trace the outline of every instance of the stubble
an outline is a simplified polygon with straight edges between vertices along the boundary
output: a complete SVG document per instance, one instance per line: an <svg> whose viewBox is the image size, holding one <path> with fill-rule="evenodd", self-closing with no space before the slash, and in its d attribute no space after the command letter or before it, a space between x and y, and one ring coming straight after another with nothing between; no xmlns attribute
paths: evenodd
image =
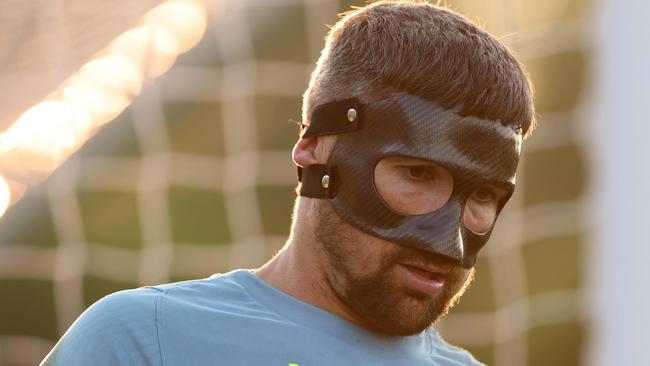
<svg viewBox="0 0 650 366"><path fill-rule="evenodd" d="M359 318L363 321L365 327L376 333L393 336L403 336L416 334L421 332L449 311L458 301L473 279L474 269L467 271L456 265L450 266L448 261L432 253L404 247L394 243L384 241L361 232L345 222L336 214L327 201L317 203L314 238L321 246L325 276L336 297ZM397 279L397 266L401 263L409 263L422 261L423 257L430 263L450 268L443 291L434 297L403 286Z"/></svg>

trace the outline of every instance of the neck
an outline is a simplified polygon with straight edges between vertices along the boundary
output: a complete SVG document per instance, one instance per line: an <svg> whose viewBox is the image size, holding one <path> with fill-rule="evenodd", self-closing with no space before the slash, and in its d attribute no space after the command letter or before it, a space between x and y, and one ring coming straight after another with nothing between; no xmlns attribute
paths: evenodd
<svg viewBox="0 0 650 366"><path fill-rule="evenodd" d="M262 279L277 289L284 292L297 299L339 316L363 327L363 323L338 297L325 273L324 258L319 254L320 246L313 236L313 221L308 219L303 220L304 215L299 214L305 211L302 207L305 200L299 198L296 209L295 219L291 234L285 246L268 262L254 271L255 275Z"/></svg>

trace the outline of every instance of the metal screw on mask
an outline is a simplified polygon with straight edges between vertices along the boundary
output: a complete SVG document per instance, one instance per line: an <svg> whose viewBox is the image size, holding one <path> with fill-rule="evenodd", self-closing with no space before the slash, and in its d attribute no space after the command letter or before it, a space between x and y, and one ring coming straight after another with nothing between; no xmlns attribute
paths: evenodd
<svg viewBox="0 0 650 366"><path fill-rule="evenodd" d="M354 108L350 108L347 113L347 117L349 122L353 122L356 120L357 116L357 112Z"/></svg>
<svg viewBox="0 0 650 366"><path fill-rule="evenodd" d="M329 175L324 175L321 180L321 186L324 188L329 188L330 180L330 179Z"/></svg>
<svg viewBox="0 0 650 366"><path fill-rule="evenodd" d="M497 122L469 116L460 116L453 111L444 109L434 102L411 95L399 95L362 106L354 98L325 104L316 108L304 137L331 134L341 134L324 169L336 169L338 179L334 188L329 181L327 194L311 195L301 191L301 195L329 199L335 212L348 223L369 234L401 245L430 251L454 260L466 268L473 267L478 252L487 242L498 214L513 191L522 138L520 132ZM312 187L304 192L313 192L313 186L321 186L321 176L303 175L303 187ZM338 111L358 111L354 129L344 125L350 115Z"/></svg>

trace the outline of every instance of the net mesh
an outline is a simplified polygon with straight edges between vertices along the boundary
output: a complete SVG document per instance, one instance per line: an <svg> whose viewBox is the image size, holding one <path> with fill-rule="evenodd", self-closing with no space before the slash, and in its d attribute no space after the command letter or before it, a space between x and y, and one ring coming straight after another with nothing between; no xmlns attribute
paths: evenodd
<svg viewBox="0 0 650 366"><path fill-rule="evenodd" d="M289 153L298 131L290 120L300 120L301 97L326 35L326 24L334 24L337 13L364 2L325 0L230 1L225 8L214 1L208 31L198 46L183 56L167 74L149 84L129 108L101 131L42 184L34 188L0 220L0 365L35 364L47 353L57 339L86 307L109 292L132 287L200 277L237 268L259 266L281 247L288 233L296 177ZM581 213L585 173L581 156L582 142L577 133L580 120L580 98L589 41L584 32L585 4L577 0L539 2L518 0L448 2L451 7L477 20L514 49L529 69L536 85L540 128L526 144L516 192L477 265L477 279L459 305L437 327L449 342L471 350L479 360L491 365L574 365L580 363L586 321L583 309L582 240L586 227Z"/></svg>

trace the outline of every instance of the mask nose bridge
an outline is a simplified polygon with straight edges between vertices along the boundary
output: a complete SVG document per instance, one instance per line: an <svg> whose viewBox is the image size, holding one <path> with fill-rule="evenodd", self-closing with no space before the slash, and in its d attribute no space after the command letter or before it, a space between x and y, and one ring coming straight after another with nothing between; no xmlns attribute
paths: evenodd
<svg viewBox="0 0 650 366"><path fill-rule="evenodd" d="M424 232L429 236L433 235L430 245L423 249L431 252L442 255L459 262L463 261L465 249L462 233L462 223L463 205L458 198L452 196L448 202L440 209L432 213L421 216L419 225L417 225L417 230Z"/></svg>

